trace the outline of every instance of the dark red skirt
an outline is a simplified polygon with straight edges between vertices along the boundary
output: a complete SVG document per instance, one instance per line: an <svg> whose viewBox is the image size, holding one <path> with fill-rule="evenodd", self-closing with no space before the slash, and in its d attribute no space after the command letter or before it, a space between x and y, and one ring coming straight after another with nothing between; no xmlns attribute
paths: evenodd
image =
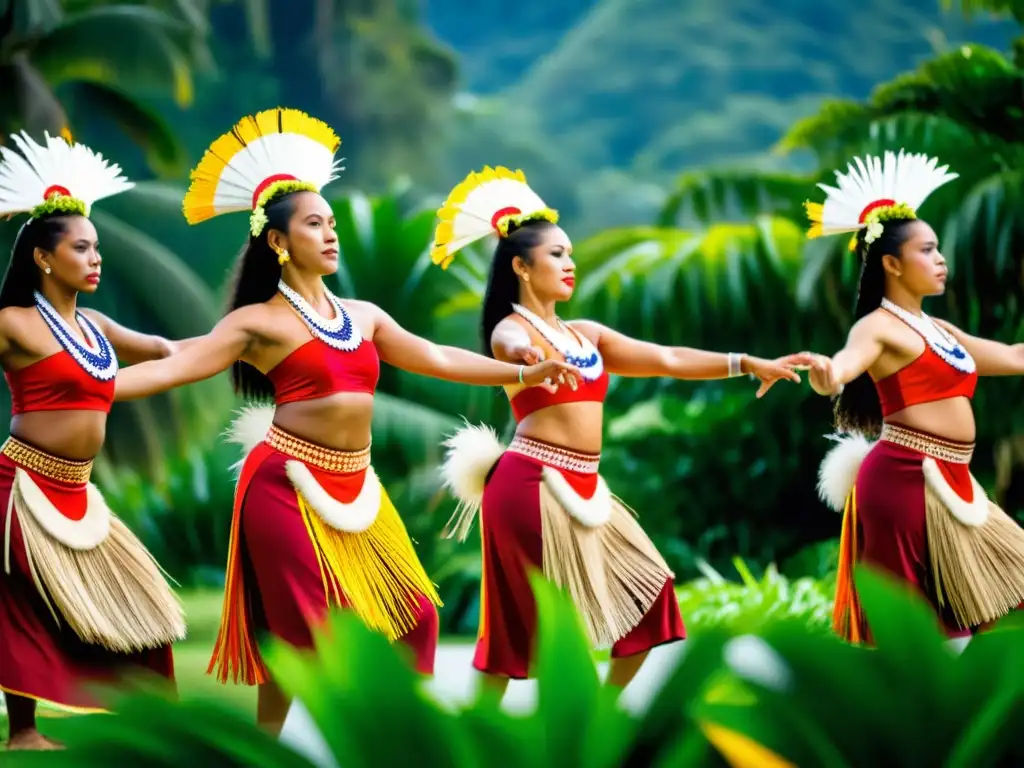
<svg viewBox="0 0 1024 768"><path fill-rule="evenodd" d="M543 568L540 493L543 463L515 452L506 452L498 462L485 488L481 514L483 572L480 626L473 667L482 672L517 679L529 678L536 625L536 604L529 580L529 571ZM656 600L637 626L611 648L612 657L626 657L647 651L659 645L685 639L686 633L675 595L673 581L668 579ZM560 469L569 480L574 474ZM575 479L585 481L590 475Z"/></svg>
<svg viewBox="0 0 1024 768"><path fill-rule="evenodd" d="M2 533L10 523L10 574L3 565L4 557L0 552L0 690L7 694L22 696L77 710L103 711L97 698L87 689L88 685L117 683L127 674L145 671L174 682L173 654L170 644L135 654L121 654L81 641L69 627L56 623L31 576L17 515L8 520L15 465L6 455L0 455L0 546L4 541ZM57 482L26 469L52 502L60 509L68 508L73 517L84 511L85 485L75 486Z"/></svg>
<svg viewBox="0 0 1024 768"><path fill-rule="evenodd" d="M347 607L343 595L328 595L320 565L300 510L296 490L286 473L285 462L292 458L262 442L247 457L239 482L236 500L238 510L237 549L241 579L241 605L230 605L234 563L229 561L227 604L224 616L234 623L234 629L222 622L221 634L209 671L220 667L220 679L253 684L265 682L267 672L253 640L268 633L298 648L307 649L314 646L313 630L324 621L331 607ZM410 650L417 670L428 675L433 673L439 630L437 607L425 594L416 603L416 626L398 640ZM231 615L244 610L244 617Z"/></svg>
<svg viewBox="0 0 1024 768"><path fill-rule="evenodd" d="M917 451L886 441L879 441L867 455L858 472L855 494L858 548L857 562L871 565L896 577L932 605L944 631L951 638L970 636L972 629L960 627L948 605L941 609L936 598L936 585L932 576L927 536L925 480L922 467L924 455ZM867 639L868 634L865 617L858 616L861 636Z"/></svg>

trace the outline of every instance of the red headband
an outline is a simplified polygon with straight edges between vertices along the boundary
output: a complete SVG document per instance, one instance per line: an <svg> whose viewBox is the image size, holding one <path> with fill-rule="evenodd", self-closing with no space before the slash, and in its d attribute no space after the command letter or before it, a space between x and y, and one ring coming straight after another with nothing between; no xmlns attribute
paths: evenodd
<svg viewBox="0 0 1024 768"><path fill-rule="evenodd" d="M498 229L498 223L503 216L517 215L522 213L521 209L514 207L506 207L501 209L500 209L492 216L491 223L491 227L497 231Z"/></svg>
<svg viewBox="0 0 1024 768"><path fill-rule="evenodd" d="M864 208L859 217L859 222L864 223L868 215L874 210L878 208L896 205L896 201L889 199L880 199L874 201Z"/></svg>
<svg viewBox="0 0 1024 768"><path fill-rule="evenodd" d="M253 194L252 201L252 209L256 208L260 195L272 184L279 181L298 181L297 177L289 174L276 174L266 178L258 185Z"/></svg>

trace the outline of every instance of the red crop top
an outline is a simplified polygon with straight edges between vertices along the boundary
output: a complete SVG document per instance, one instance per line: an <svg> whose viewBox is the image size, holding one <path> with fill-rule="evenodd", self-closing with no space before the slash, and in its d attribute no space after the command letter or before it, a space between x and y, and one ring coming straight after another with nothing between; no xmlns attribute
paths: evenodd
<svg viewBox="0 0 1024 768"><path fill-rule="evenodd" d="M602 373L591 382L578 377L576 391L567 385L560 385L556 391L552 393L539 386L526 387L511 397L510 403L515 421L518 423L534 412L553 406L578 402L603 402L607 394L609 383L609 376L602 364ZM524 326L534 343L538 343L550 354L559 355L546 341L538 341L534 330L528 320L512 315Z"/></svg>
<svg viewBox="0 0 1024 768"><path fill-rule="evenodd" d="M972 398L976 388L978 377L977 370L967 373L956 369L933 350L926 338L924 352L912 362L889 376L875 382L876 388L880 402L883 418L914 405L960 397Z"/></svg>
<svg viewBox="0 0 1024 768"><path fill-rule="evenodd" d="M18 370L5 371L5 377L11 393L12 405L12 415L38 411L71 410L91 410L109 413L115 395L115 379L100 381L85 371L67 351L63 350Z"/></svg>
<svg viewBox="0 0 1024 768"><path fill-rule="evenodd" d="M578 402L603 402L607 394L609 383L609 374L603 370L601 375L592 382L577 378L577 389L573 390L569 385L560 385L556 391L552 393L539 386L526 387L514 395L509 401L517 424L529 415L544 408L564 404Z"/></svg>
<svg viewBox="0 0 1024 768"><path fill-rule="evenodd" d="M325 397L338 392L359 392L373 394L379 379L380 365L375 345L371 341L363 340L359 347L349 352L336 349L314 337L289 354L267 374L275 389L276 405Z"/></svg>

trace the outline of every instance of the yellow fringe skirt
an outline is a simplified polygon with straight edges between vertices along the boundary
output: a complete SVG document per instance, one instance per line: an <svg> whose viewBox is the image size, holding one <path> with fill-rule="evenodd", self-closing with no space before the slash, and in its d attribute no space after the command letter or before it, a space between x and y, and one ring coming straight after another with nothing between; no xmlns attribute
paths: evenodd
<svg viewBox="0 0 1024 768"><path fill-rule="evenodd" d="M209 669L224 683L229 679L251 685L266 682L269 677L257 646L261 630L303 649L313 646L312 630L332 607L351 609L368 627L412 648L417 670L432 673L438 631L437 606L442 605L435 588L420 563L404 525L370 465L370 451L342 452L317 446L272 426L263 442L255 447L244 462L236 491L221 627Z"/></svg>

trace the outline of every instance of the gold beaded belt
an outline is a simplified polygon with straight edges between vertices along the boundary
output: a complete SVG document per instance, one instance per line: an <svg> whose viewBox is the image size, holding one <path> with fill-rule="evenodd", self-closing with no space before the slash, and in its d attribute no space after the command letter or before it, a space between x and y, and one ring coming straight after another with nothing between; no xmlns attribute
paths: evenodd
<svg viewBox="0 0 1024 768"><path fill-rule="evenodd" d="M49 479L59 482L74 485L86 483L90 479L93 460L70 460L51 455L25 443L12 436L8 438L0 448L0 452L16 464Z"/></svg>
<svg viewBox="0 0 1024 768"><path fill-rule="evenodd" d="M276 450L304 463L332 473L347 474L365 470L370 465L371 445L359 451L342 451L321 446L298 437L272 425L265 438L265 442Z"/></svg>
<svg viewBox="0 0 1024 768"><path fill-rule="evenodd" d="M516 435L508 447L508 450L536 459L548 465L567 470L587 474L596 474L599 468L600 454L590 454L576 452L525 437Z"/></svg>
<svg viewBox="0 0 1024 768"><path fill-rule="evenodd" d="M962 464L969 464L973 454L974 444L966 443L947 440L894 424L886 423L883 427L880 439L889 442L918 451L933 458L951 463Z"/></svg>

